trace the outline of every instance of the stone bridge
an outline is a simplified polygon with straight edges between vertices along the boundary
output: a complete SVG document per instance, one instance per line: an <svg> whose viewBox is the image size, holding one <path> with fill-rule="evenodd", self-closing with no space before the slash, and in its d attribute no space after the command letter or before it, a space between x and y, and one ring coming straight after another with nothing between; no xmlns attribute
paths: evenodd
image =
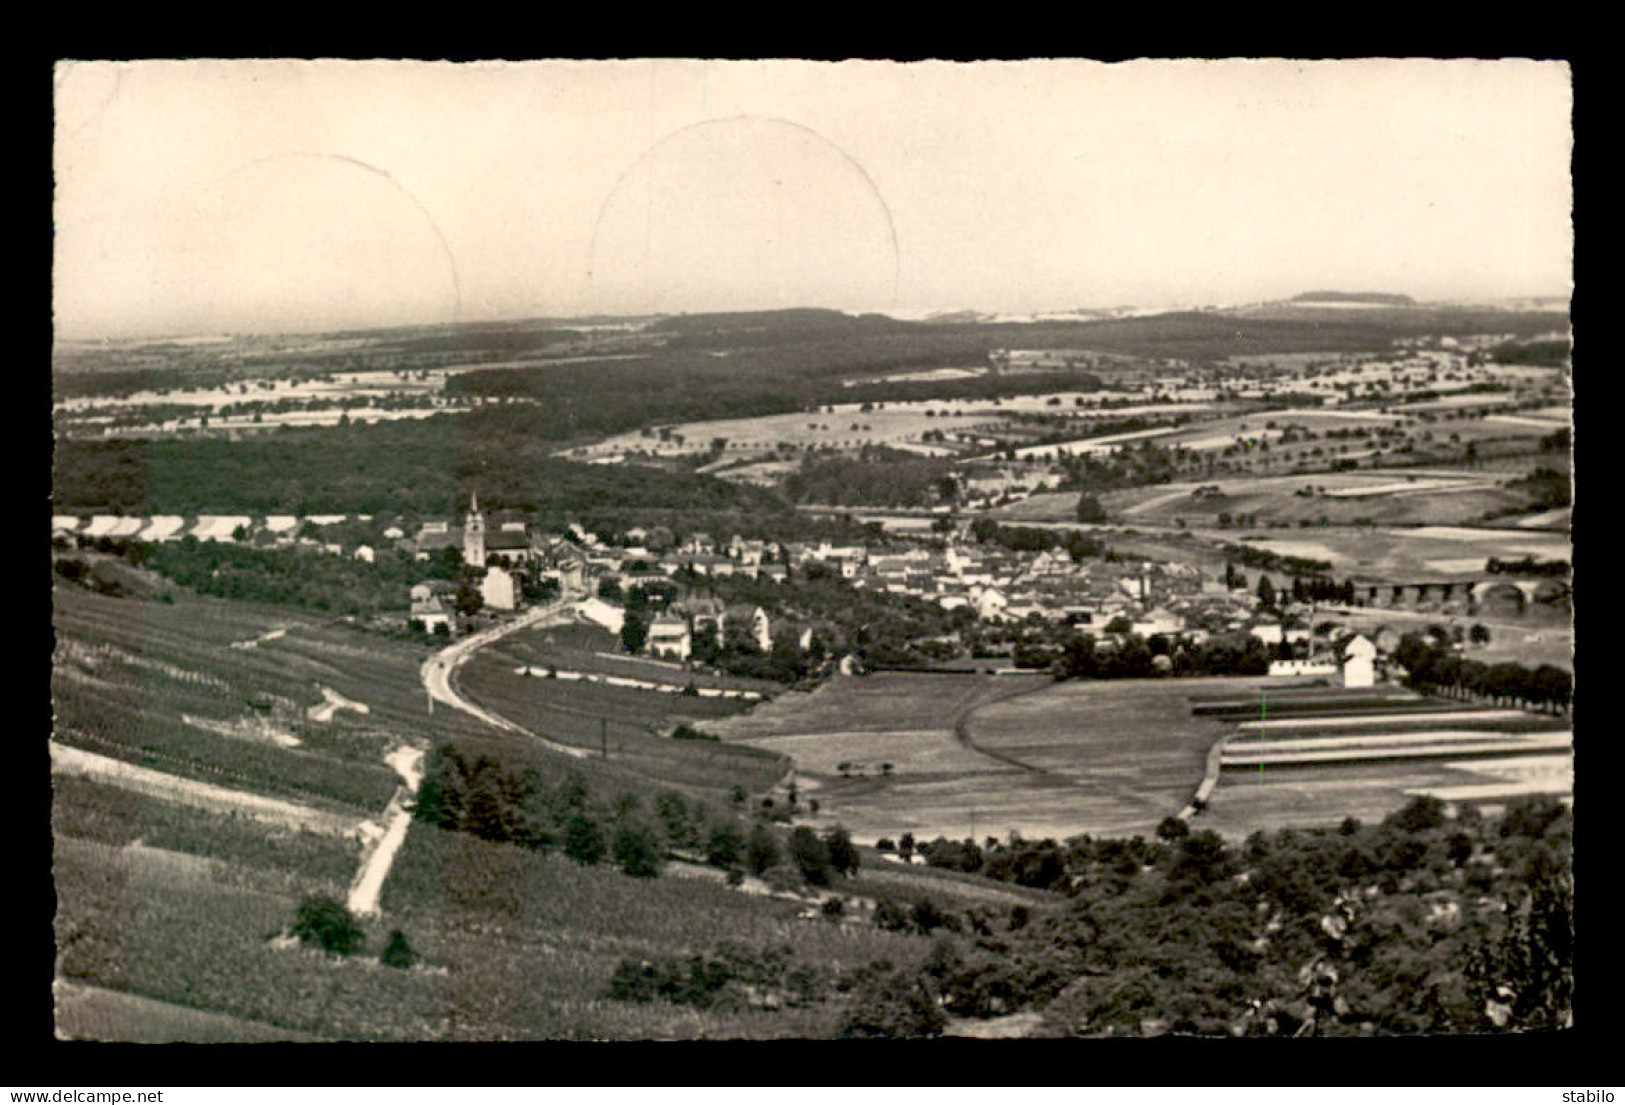
<svg viewBox="0 0 1625 1105"><path fill-rule="evenodd" d="M1523 614L1532 604L1543 603L1568 609L1572 603L1572 585L1567 579L1511 579L1497 576L1488 578L1399 582L1355 581L1355 599L1363 605L1382 608L1458 609L1465 614L1474 614L1487 607L1496 607L1505 612Z"/></svg>

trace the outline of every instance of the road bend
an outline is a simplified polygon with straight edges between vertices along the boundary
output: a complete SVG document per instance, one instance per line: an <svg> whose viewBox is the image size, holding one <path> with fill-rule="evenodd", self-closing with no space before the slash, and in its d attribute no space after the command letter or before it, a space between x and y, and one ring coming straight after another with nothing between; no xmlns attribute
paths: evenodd
<svg viewBox="0 0 1625 1105"><path fill-rule="evenodd" d="M461 711L498 729L527 737L551 749L576 758L587 758L588 751L547 739L468 700L456 688L455 674L473 653L512 633L538 625L559 624L568 621L568 606L582 596L567 594L550 604L529 609L514 619L454 643L428 659L421 668L421 679L431 699Z"/></svg>

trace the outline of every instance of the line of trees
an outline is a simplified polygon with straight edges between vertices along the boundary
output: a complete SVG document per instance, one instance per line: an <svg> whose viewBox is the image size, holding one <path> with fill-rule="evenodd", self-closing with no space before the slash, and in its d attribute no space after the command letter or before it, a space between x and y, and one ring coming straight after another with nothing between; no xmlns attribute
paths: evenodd
<svg viewBox="0 0 1625 1105"><path fill-rule="evenodd" d="M981 544L994 544L1013 551L1030 552L1042 552L1057 548L1065 548L1074 561L1107 555L1107 548L1099 539L1077 532L1064 532L1036 527L1004 526L984 517L971 524L971 534Z"/></svg>
<svg viewBox="0 0 1625 1105"><path fill-rule="evenodd" d="M1251 635L1219 636L1197 644L1158 634L1147 640L1132 634L1123 637L1114 649L1100 649L1092 635L1074 633L1066 639L1049 666L1056 680L1170 677L1221 675L1267 675L1271 656L1263 642ZM1042 661L1024 666L1042 667Z"/></svg>
<svg viewBox="0 0 1625 1105"><path fill-rule="evenodd" d="M1402 639L1394 654L1395 661L1407 670L1406 683L1417 688L1465 698L1486 698L1499 705L1531 707L1566 713L1572 703L1573 675L1549 663L1532 668L1512 661L1490 664L1461 656L1440 640L1410 634Z"/></svg>

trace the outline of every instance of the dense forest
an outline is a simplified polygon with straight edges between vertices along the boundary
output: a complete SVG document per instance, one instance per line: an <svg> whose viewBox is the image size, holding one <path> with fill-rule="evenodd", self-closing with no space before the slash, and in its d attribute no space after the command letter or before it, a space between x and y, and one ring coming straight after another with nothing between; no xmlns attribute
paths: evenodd
<svg viewBox="0 0 1625 1105"><path fill-rule="evenodd" d="M188 514L241 511L247 513L400 513L441 517L462 509L474 491L489 505L532 507L544 521L566 521L594 508L688 510L753 514L788 512L788 505L770 493L705 477L647 468L580 464L553 458L556 447L533 433L529 420L504 410L327 429L288 429L239 441L206 438L88 441L58 441L52 487L57 511Z"/></svg>
<svg viewBox="0 0 1625 1105"><path fill-rule="evenodd" d="M928 507L944 502L953 504L958 490L957 467L951 460L921 457L912 453L880 447L865 447L857 456L822 459L810 457L784 481L784 493L797 503L861 506Z"/></svg>

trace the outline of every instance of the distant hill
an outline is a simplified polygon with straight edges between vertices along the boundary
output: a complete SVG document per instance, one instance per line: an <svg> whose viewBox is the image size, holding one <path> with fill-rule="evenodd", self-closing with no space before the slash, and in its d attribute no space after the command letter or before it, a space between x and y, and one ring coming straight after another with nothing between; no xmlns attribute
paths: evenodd
<svg viewBox="0 0 1625 1105"><path fill-rule="evenodd" d="M778 337L827 336L913 329L915 324L876 314L852 315L836 310L820 308L791 308L765 311L712 313L671 316L652 323L648 330L686 335L752 334Z"/></svg>
<svg viewBox="0 0 1625 1105"><path fill-rule="evenodd" d="M1390 306L1415 306L1413 297L1401 294L1365 292L1312 291L1296 295L1288 302L1303 303L1361 303Z"/></svg>

